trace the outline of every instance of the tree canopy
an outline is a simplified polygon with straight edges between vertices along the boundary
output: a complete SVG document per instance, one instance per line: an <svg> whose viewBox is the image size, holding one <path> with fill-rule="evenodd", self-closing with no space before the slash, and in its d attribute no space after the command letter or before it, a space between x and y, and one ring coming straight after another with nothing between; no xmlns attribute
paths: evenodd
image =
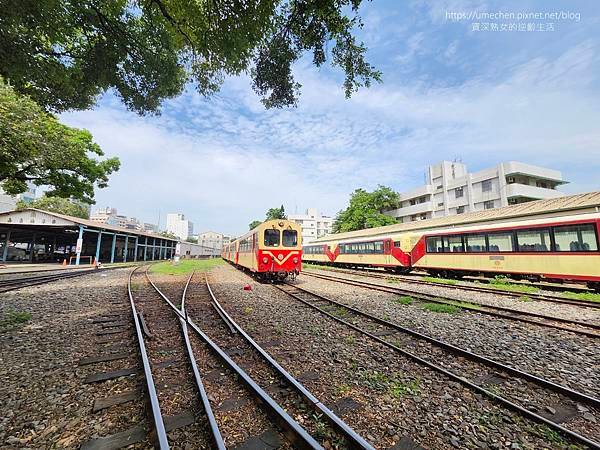
<svg viewBox="0 0 600 450"><path fill-rule="evenodd" d="M257 227L262 223L260 220L253 220L249 225L249 230L252 230Z"/></svg>
<svg viewBox="0 0 600 450"><path fill-rule="evenodd" d="M162 100L179 95L190 81L202 95L210 95L218 91L225 77L245 73L250 74L253 88L267 108L296 105L301 85L293 78L292 65L308 52L312 55L312 63L319 68L329 59L332 65L341 68L345 75L343 85L347 98L359 88L380 80L380 73L365 60L365 45L357 41L353 32L362 25L358 10L363 0L258 0L252 1L114 0L59 1L55 0L0 0L0 75L10 80L18 91L31 97L49 111L90 108L104 91L114 89L128 108L141 114L158 111Z"/></svg>
<svg viewBox="0 0 600 450"><path fill-rule="evenodd" d="M333 233L345 232L393 224L397 221L392 217L382 214L382 211L397 207L399 203L399 197L397 193L390 188L380 185L377 189L372 192L368 192L363 189L357 189L351 194L349 206L338 213L333 225Z"/></svg>
<svg viewBox="0 0 600 450"><path fill-rule="evenodd" d="M287 215L285 214L285 210L283 205L282 205L278 208L271 208L267 211L266 216L266 220L270 220L287 219Z"/></svg>
<svg viewBox="0 0 600 450"><path fill-rule="evenodd" d="M31 202L26 202L20 199L17 203L17 209L34 208L57 213L81 218L85 219L89 219L89 211L88 207L82 204L66 198L56 197L45 195L44 196Z"/></svg>
<svg viewBox="0 0 600 450"><path fill-rule="evenodd" d="M102 188L108 186L108 178L111 173L119 169L120 164L118 158L111 158L100 161L94 156L103 156L103 152L87 130L73 128L63 125L52 115L46 112L27 96L19 95L0 78L0 182L4 191L12 196L27 191L27 182L31 182L37 186L46 185L50 187L47 196L54 197L72 198L93 204L95 186Z"/></svg>

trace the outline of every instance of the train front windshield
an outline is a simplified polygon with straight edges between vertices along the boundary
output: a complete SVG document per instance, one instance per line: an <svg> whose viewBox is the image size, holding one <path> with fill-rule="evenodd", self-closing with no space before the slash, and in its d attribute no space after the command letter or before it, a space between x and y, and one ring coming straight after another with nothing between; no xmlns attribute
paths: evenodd
<svg viewBox="0 0 600 450"><path fill-rule="evenodd" d="M283 246L286 247L296 247L298 244L297 231L295 230L284 230L283 233Z"/></svg>

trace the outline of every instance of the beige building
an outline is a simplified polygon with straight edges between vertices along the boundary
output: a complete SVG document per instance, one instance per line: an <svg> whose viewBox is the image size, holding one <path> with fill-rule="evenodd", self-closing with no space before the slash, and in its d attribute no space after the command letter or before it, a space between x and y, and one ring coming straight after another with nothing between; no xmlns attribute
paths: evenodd
<svg viewBox="0 0 600 450"><path fill-rule="evenodd" d="M16 207L16 205L19 200L23 200L28 203L34 200L36 195L36 188L32 183L28 183L29 190L27 192L14 196L6 194L0 185L0 212L13 211Z"/></svg>
<svg viewBox="0 0 600 450"><path fill-rule="evenodd" d="M231 241L231 237L218 232L207 231L197 235L198 244L202 246L220 251L222 249L223 245L227 244Z"/></svg>
<svg viewBox="0 0 600 450"><path fill-rule="evenodd" d="M289 215L288 219L302 226L302 239L304 245L316 239L332 232L333 223L334 219L331 217L322 215L314 208L307 209L305 214L299 214Z"/></svg>
<svg viewBox="0 0 600 450"><path fill-rule="evenodd" d="M384 212L385 214L394 217L402 223L501 207L535 200L555 198L566 195L555 189L566 182L559 171L514 161L501 163L496 166L473 173L468 173L466 165L456 162L443 161L439 164L429 166L426 175L426 184L410 191L400 193L400 208Z"/></svg>

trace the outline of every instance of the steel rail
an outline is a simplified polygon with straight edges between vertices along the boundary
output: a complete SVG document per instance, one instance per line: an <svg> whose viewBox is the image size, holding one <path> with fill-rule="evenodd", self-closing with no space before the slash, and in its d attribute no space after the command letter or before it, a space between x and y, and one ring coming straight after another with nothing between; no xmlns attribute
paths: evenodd
<svg viewBox="0 0 600 450"><path fill-rule="evenodd" d="M179 318L185 320L187 324L221 360L227 367L237 374L239 378L250 390L258 398L260 405L264 407L266 412L278 425L283 431L285 436L296 446L303 449L316 449L323 450L322 446L297 422L267 393L213 341L198 327L186 313L182 313L158 287L148 278L151 284L163 299L173 310Z"/></svg>
<svg viewBox="0 0 600 450"><path fill-rule="evenodd" d="M266 351L243 330L226 311L218 301L211 288L208 279L204 279L214 305L225 319L239 334L261 357L265 362L289 383L301 397L302 397L309 403L319 412L323 413L333 427L345 437L350 448L374 450L374 447L329 409L287 371Z"/></svg>
<svg viewBox="0 0 600 450"><path fill-rule="evenodd" d="M428 361L389 342L372 333L361 328L330 313L305 300L298 296L287 292L279 286L274 286L289 296L314 309L334 320L360 333L365 335L383 345L418 363L444 375L470 389L486 396L505 407L517 412L526 417L539 423L542 423L567 436L593 449L600 449L600 443L594 441L584 436L570 430L507 399L496 394L438 365Z"/></svg>
<svg viewBox="0 0 600 450"><path fill-rule="evenodd" d="M496 368L544 387L552 390L569 398L591 406L600 409L600 399L591 396L527 372L522 371L518 369L500 362L462 348L412 329L379 317L338 301L301 287L286 283L286 285L304 293L308 294L318 299L346 309L356 314L393 329L428 342L436 346L450 351L471 360L482 363L488 366ZM276 286L281 290L283 290L280 286Z"/></svg>
<svg viewBox="0 0 600 450"><path fill-rule="evenodd" d="M545 301L551 303L567 304L575 306L580 306L585 308L600 309L600 303L595 303L590 301L564 298L559 296L534 292L530 293L504 290L492 287L458 284L452 284L438 283L431 281L420 279L421 275L400 275L380 272L373 270L363 270L339 268L333 269L329 268L325 270L341 273L354 274L376 278L395 280L412 284L419 284L452 289L488 293L508 297L517 298L525 295L532 300ZM544 288L532 285L530 286L542 289Z"/></svg>
<svg viewBox="0 0 600 450"><path fill-rule="evenodd" d="M497 306L492 306L481 303L469 301L467 305L464 301L447 297L428 294L403 288L382 285L365 281L341 278L333 276L305 272L305 275L322 279L384 292L404 295L408 295L418 300L422 301L455 306L471 311L523 322L557 329L583 335L594 338L599 338L600 334L594 331L590 331L568 327L556 324L546 323L530 319L529 317L534 317L544 320L565 323L595 330L600 329L600 325L593 324L582 322L530 312L520 311Z"/></svg>
<svg viewBox="0 0 600 450"><path fill-rule="evenodd" d="M48 275L41 277L30 277L12 280L8 280L0 281L0 293L8 292L32 286L35 286L48 283L55 281L77 277L90 273L95 273L96 269L84 269L86 270L81 270L75 273L60 274L54 275Z"/></svg>
<svg viewBox="0 0 600 450"><path fill-rule="evenodd" d="M185 308L186 292L195 273L194 270L190 275L186 283L182 294L181 301L180 311L184 318L178 316L182 330L188 355L203 407L208 420L214 447L220 450L225 450L226 446L221 434L203 383L197 365L189 337L187 322L187 313Z"/></svg>
<svg viewBox="0 0 600 450"><path fill-rule="evenodd" d="M152 415L153 417L158 446L161 450L165 450L169 449L169 444L156 390L153 378L149 360L144 342L144 338L131 288L133 274L141 266L138 266L130 272L128 280L128 294L132 311L140 353L142 360L143 368L146 381L146 386L150 401Z"/></svg>

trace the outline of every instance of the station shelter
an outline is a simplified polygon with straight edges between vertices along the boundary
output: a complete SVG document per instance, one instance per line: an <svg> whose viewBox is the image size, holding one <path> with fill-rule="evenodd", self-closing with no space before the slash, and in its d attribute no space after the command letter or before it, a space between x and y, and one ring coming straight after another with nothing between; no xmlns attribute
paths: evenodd
<svg viewBox="0 0 600 450"><path fill-rule="evenodd" d="M91 264L95 261L106 263L171 259L175 254L177 240L159 235L97 222L80 218L31 208L0 213L0 262L61 263L65 261L69 264Z"/></svg>

